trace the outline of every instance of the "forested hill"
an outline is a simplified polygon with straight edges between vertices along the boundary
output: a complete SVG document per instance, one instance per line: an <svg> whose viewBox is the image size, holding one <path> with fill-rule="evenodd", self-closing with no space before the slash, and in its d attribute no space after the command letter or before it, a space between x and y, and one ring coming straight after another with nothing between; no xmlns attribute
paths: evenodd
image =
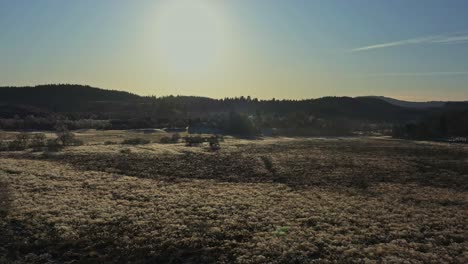
<svg viewBox="0 0 468 264"><path fill-rule="evenodd" d="M0 87L0 102L6 104L35 106L59 112L66 111L82 111L90 102L131 102L140 99L139 96L126 92L100 89L88 86L76 85L39 85L41 86L29 87Z"/></svg>
<svg viewBox="0 0 468 264"><path fill-rule="evenodd" d="M227 133L238 134L254 134L267 129L276 129L280 135L347 135L354 131L386 131L394 125L399 124L400 135L411 137L414 133L420 137L434 137L440 135L459 135L465 133L465 127L458 128L465 123L468 109L468 103L445 103L443 107L427 108L403 107L375 97L327 97L315 99L293 100L262 100L243 96L235 98L213 99L204 97L186 96L143 97L126 92L102 89L77 85L44 85L33 87L0 87L0 129L42 129L49 130L64 122L72 129L87 128L120 129L159 127L183 127L196 125ZM416 126L400 126L408 123L421 124Z"/></svg>
<svg viewBox="0 0 468 264"><path fill-rule="evenodd" d="M360 98L373 98L380 99L394 105L409 108L423 109L436 108L441 108L445 106L448 102L444 101L435 101L421 102L417 102L405 101L387 97L381 96L366 96Z"/></svg>
<svg viewBox="0 0 468 264"><path fill-rule="evenodd" d="M279 114L294 113L300 113L322 117L337 117L358 119L387 120L411 119L418 115L418 111L396 106L376 98L326 97L317 99L299 100L259 100L248 97L213 99L202 97L181 96L153 97L143 97L126 92L94 88L89 86L71 85L42 85L33 87L0 87L0 104L8 105L9 113L12 114L12 106L30 106L57 113L92 113L110 118L138 116L152 114L163 116L180 115L192 113L200 114L237 112L250 114L263 113L275 113Z"/></svg>

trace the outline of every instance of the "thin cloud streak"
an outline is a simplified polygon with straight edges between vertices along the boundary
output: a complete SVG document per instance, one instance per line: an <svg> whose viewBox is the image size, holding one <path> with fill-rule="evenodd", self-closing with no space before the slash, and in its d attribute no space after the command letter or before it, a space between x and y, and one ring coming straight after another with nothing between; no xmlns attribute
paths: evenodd
<svg viewBox="0 0 468 264"><path fill-rule="evenodd" d="M405 77L405 76L409 77L428 76L445 76L464 75L468 75L468 71L464 72L465 71L460 71L456 72L430 72L402 73L381 73L371 74L365 75L365 76L388 77Z"/></svg>
<svg viewBox="0 0 468 264"><path fill-rule="evenodd" d="M423 37L409 39L392 42L377 44L357 48L350 50L353 52L367 51L370 50L385 48L400 46L412 45L429 44L455 44L468 43L468 35L455 35L439 35Z"/></svg>
<svg viewBox="0 0 468 264"><path fill-rule="evenodd" d="M460 36L448 37L444 39L439 39L434 41L434 43L438 43L453 44L464 43L468 42L468 35L464 36Z"/></svg>

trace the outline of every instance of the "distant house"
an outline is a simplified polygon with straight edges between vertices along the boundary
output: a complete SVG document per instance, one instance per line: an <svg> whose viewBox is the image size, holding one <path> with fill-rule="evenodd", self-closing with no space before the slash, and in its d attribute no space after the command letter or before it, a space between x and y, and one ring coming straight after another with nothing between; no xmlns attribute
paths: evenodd
<svg viewBox="0 0 468 264"><path fill-rule="evenodd" d="M176 128L173 127L169 128L164 128L163 130L168 133L182 133L187 131L188 129L188 127L182 128Z"/></svg>
<svg viewBox="0 0 468 264"><path fill-rule="evenodd" d="M156 133L160 133L164 131L160 129L148 128L144 128L146 129L137 129L131 130L138 133L151 134Z"/></svg>
<svg viewBox="0 0 468 264"><path fill-rule="evenodd" d="M222 132L220 129L216 128L211 125L205 123L202 123L198 124L192 125L188 127L188 133L191 134L221 134Z"/></svg>
<svg viewBox="0 0 468 264"><path fill-rule="evenodd" d="M464 137L453 137L455 138L450 138L449 137L448 142L453 143L462 143L467 144L468 142L468 138Z"/></svg>

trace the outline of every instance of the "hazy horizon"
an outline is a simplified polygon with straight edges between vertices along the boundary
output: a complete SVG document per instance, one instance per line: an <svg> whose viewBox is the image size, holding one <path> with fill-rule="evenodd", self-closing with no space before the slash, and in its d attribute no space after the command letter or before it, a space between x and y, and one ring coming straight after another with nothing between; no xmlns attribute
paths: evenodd
<svg viewBox="0 0 468 264"><path fill-rule="evenodd" d="M460 0L440 1L335 1L260 1L167 0L130 2L126 1L60 1L56 0L32 1L21 0L0 2L0 59L0 86L31 86L48 83L76 83L100 88L126 91L140 95L193 95L215 98L249 96L264 99L300 99L330 96L383 96L410 101L468 101L468 20L465 15L468 2Z"/></svg>

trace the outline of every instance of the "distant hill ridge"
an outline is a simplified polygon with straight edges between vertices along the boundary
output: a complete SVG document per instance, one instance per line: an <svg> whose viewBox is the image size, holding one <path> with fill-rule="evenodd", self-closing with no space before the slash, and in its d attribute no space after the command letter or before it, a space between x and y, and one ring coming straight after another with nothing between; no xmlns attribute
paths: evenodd
<svg viewBox="0 0 468 264"><path fill-rule="evenodd" d="M432 108L440 108L445 106L448 102L449 101L435 101L419 102L405 101L383 96L364 96L360 98L373 98L380 99L394 105L402 107L411 108L423 109Z"/></svg>
<svg viewBox="0 0 468 264"><path fill-rule="evenodd" d="M10 117L13 110L12 105L16 107L23 106L19 110L26 114L24 106L40 108L46 112L65 113L91 113L106 117L115 117L128 118L145 115L149 116L154 115L172 117L176 115L183 116L192 113L203 113L203 114L228 112L233 111L251 114L262 112L267 113L302 113L319 117L377 120L381 121L414 119L420 116L423 110L435 107L443 107L446 102L431 102L425 103L407 102L380 96L356 97L326 97L315 99L291 100L259 100L248 97L213 99L204 97L188 96L145 97L123 91L107 90L89 86L69 84L53 84L30 87L0 87L0 105L9 105L8 112Z"/></svg>
<svg viewBox="0 0 468 264"><path fill-rule="evenodd" d="M80 85L61 84L30 87L0 87L0 130L53 130L59 125L65 124L71 129L84 129L88 128L105 129L179 128L196 125L228 134L239 135L251 135L258 134L264 129L275 129L278 135L295 136L336 136L351 135L355 132L364 133L384 133L388 135L390 130L395 135L402 138L410 138L425 139L468 135L468 102L408 102L380 96L354 97L325 97L314 99L290 100L259 100L249 96L243 97L217 99L195 96L140 96L127 92L103 89Z"/></svg>
<svg viewBox="0 0 468 264"><path fill-rule="evenodd" d="M72 100L80 100L97 101L101 100L112 101L131 100L138 99L140 96L124 91L108 90L89 86L66 84L52 84L48 85L29 86L21 87L0 87L0 99L2 102L17 103L29 103L37 104L41 102Z"/></svg>
<svg viewBox="0 0 468 264"><path fill-rule="evenodd" d="M137 100L144 97L125 91L111 90L93 87L86 85L64 84L49 84L44 85L17 87L0 87L0 102L13 104L17 103L26 104L37 105L42 102L61 101L66 101L70 100L77 101L120 101ZM367 98L378 99L396 106L421 109L428 108L435 108L444 107L449 101L437 101L419 102L405 101L383 96L361 96L354 99ZM299 101L316 100L331 101L325 98L348 98L346 97L322 97L324 98L299 100ZM193 98L212 100L214 99L204 97L180 96L181 97Z"/></svg>

